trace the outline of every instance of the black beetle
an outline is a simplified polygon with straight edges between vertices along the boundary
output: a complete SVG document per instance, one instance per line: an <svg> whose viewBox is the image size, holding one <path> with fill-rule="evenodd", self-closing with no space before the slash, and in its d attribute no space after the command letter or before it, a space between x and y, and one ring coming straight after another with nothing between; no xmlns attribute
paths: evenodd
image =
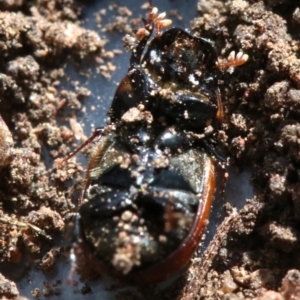
<svg viewBox="0 0 300 300"><path fill-rule="evenodd" d="M100 271L134 283L155 283L173 275L186 266L198 245L208 217L215 188L215 165L213 159L201 147L201 142L191 136L188 132L203 133L205 127L216 120L220 106L217 84L216 69L217 56L212 46L207 40L193 35L179 28L173 28L156 37L146 46L154 25L150 22L145 25L150 34L143 37L132 53L129 71L118 87L108 114L110 118L109 124L115 126L98 141L87 168L85 196L89 200L79 208L82 245L95 268Z"/></svg>
<svg viewBox="0 0 300 300"><path fill-rule="evenodd" d="M139 42L132 52L129 71L118 87L108 114L109 120L106 128L97 130L91 138L66 159L72 156L95 138L99 139L91 156L86 175L86 185L82 194L88 201L80 206L79 212L80 222L80 244L94 269L131 283L142 284L152 284L163 280L177 273L187 265L201 239L201 235L207 221L214 193L216 177L215 162L211 154L216 152L208 141L205 133L207 128L221 120L223 111L217 84L219 67L216 52L209 41L178 28L169 29L161 35L159 31L147 46L154 27L159 28L163 21L161 15L157 16L157 10L153 8ZM233 56L226 66L242 65L242 55L238 54L238 60Z"/></svg>

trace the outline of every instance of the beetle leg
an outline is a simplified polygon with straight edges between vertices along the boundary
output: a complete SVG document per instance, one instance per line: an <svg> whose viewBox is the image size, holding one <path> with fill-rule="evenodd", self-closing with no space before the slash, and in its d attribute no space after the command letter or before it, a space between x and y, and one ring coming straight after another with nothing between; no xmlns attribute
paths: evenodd
<svg viewBox="0 0 300 300"><path fill-rule="evenodd" d="M78 153L84 148L92 142L97 138L100 139L102 136L107 134L114 130L115 130L115 125L107 125L105 128L101 127L95 128L95 129L90 137L82 144L78 147L65 158L61 160L57 160L56 163L61 165L67 161Z"/></svg>
<svg viewBox="0 0 300 300"><path fill-rule="evenodd" d="M216 150L207 140L203 139L201 142L206 151L212 155L217 161L221 162L220 166L221 165L222 167L222 163L226 163L227 161L227 159L219 153Z"/></svg>
<svg viewBox="0 0 300 300"><path fill-rule="evenodd" d="M77 266L77 258L81 253L81 249L80 245L81 241L80 235L79 222L80 218L79 213L75 213L72 220L67 226L67 247L65 247L65 252L68 257L69 257L70 265L70 269L68 274L67 283L72 285L74 276Z"/></svg>
<svg viewBox="0 0 300 300"><path fill-rule="evenodd" d="M172 205L172 210L181 210L187 214L191 212L191 210L195 209L198 204L196 196L192 193L187 191L181 190L169 189L166 191L165 189L158 187L153 187L149 188L150 192L143 197L137 201L138 205L142 207L149 207L154 206L151 208L156 208L154 211L158 212L159 208L163 211L167 208L165 207Z"/></svg>
<svg viewBox="0 0 300 300"><path fill-rule="evenodd" d="M221 173L220 178L221 176L220 191L221 195L223 195L224 197L225 192L225 188L227 183L228 177L228 173L226 167L227 165L228 167L228 160L223 156L221 154L217 152L213 145L211 145L208 141L204 139L202 142L205 149L205 150L211 154L218 165L218 166L220 169Z"/></svg>
<svg viewBox="0 0 300 300"><path fill-rule="evenodd" d="M147 30L148 33L143 35L142 39L140 41L137 46L133 49L132 54L130 60L130 64L131 68L135 66L140 64L141 62L142 55L144 51L146 45L151 35L153 28L142 28L144 29L142 30ZM140 34L140 32L142 29L140 29L137 34Z"/></svg>
<svg viewBox="0 0 300 300"><path fill-rule="evenodd" d="M221 122L223 121L223 117L224 113L222 101L219 89L216 89L217 100L217 104L218 110L216 115L217 119Z"/></svg>

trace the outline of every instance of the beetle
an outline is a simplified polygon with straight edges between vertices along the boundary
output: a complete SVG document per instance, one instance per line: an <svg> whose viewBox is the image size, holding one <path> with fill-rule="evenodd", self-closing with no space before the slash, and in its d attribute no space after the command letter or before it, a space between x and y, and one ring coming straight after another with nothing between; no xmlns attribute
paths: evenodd
<svg viewBox="0 0 300 300"><path fill-rule="evenodd" d="M207 221L215 189L216 177L214 151L205 133L206 129L222 119L222 106L217 84L218 74L218 59L213 46L208 40L193 35L179 28L172 28L161 34L159 30L163 19L156 9L152 9L139 42L132 52L129 70L117 89L108 113L109 120L106 128L97 130L76 152L98 136L98 141L91 156L86 175L86 182L82 197L88 200L79 207L80 246L84 251L86 256L96 270L127 282L137 284L152 284L165 280L185 268L197 248ZM154 26L157 32L149 43Z"/></svg>
<svg viewBox="0 0 300 300"><path fill-rule="evenodd" d="M88 201L80 207L80 222L83 245L94 266L99 272L103 272L131 283L146 284L161 281L175 274L187 264L199 243L208 216L215 187L215 170L214 163L211 157L200 149L184 147L183 141L173 131L168 129L160 135L156 136L145 128L139 126L139 134L144 137L139 140L139 145L131 144L122 141L122 137L110 135L102 138L100 143L96 146L88 167L87 178L87 186L85 194ZM179 146L182 153L176 153ZM178 143L173 148L175 139ZM168 155L163 151L167 149Z"/></svg>

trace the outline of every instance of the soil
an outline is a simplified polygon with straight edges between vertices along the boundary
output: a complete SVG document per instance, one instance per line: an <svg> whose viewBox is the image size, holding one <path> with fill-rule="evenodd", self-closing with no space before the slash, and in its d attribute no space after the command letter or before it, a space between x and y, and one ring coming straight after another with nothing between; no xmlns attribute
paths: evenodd
<svg viewBox="0 0 300 300"><path fill-rule="evenodd" d="M230 159L230 164L242 170L251 168L255 196L239 211L226 204L227 216L219 227L217 233L203 255L193 259L188 271L166 289L143 288L137 291L128 290L117 292L116 299L253 299L260 300L275 299L279 300L300 299L300 121L300 68L299 47L300 9L294 0L260 1L229 0L225 1L200 0L198 4L198 17L191 21L191 31L212 41L220 57L226 58L231 51L241 51L249 55L249 61L231 73L226 71L220 79L220 87L224 109L224 121L218 133L218 142ZM60 81L66 77L64 67L67 62L81 68L87 61L97 64L98 71L107 78L116 68L108 61L114 56L113 52L105 50L106 40L101 37L102 33L84 29L78 21L81 13L81 6L73 0L34 1L10 0L0 2L0 111L4 122L0 121L0 200L0 260L5 266L20 264L27 268L40 268L47 274L55 268L57 257L63 256L63 247L56 240L64 240L66 227L75 208L74 201L81 190L84 167L74 158L61 165L54 162L67 156L76 144L76 140L86 140L81 126L76 120L76 113L82 109L83 101L91 92L85 88L74 84L72 89L60 89ZM5 276L0 277L0 295L10 299L22 299L16 285L2 269ZM106 27L107 31L123 30L124 34L132 32L127 19L134 18L129 9L120 8L120 18ZM60 283L38 287L31 292L34 298L59 293ZM106 11L100 11L96 16L100 23ZM82 295L91 291L87 284L81 291ZM83 277L87 276L81 265Z"/></svg>

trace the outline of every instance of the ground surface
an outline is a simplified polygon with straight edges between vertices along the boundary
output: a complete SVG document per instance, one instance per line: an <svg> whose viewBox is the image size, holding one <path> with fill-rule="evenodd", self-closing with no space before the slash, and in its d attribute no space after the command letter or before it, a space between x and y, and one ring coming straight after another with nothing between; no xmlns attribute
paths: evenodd
<svg viewBox="0 0 300 300"><path fill-rule="evenodd" d="M8 127L2 124L0 135L1 170L0 195L0 257L3 276L0 280L0 295L12 298L23 295L21 282L25 277L29 283L32 269L41 274L45 283L31 288L30 298L41 298L53 294L63 295L65 278L54 278L58 258L63 258L64 229L70 213L74 211L74 203L81 189L82 166L73 159L63 167L53 165L54 160L66 156L72 147L86 138L78 119L87 120L87 115L97 110L96 118L87 124L84 133L89 134L92 126L103 126L107 104L103 104L103 95L107 81L114 71L121 74L115 78L118 83L124 74L113 61L123 48L106 50L107 39L119 37L131 31L131 25L140 15L131 14L131 9L103 5L89 17L95 19L100 27L95 31L88 31L77 21L84 16L80 4L71 0L35 1L0 1L0 112ZM256 195L238 212L226 204L227 217L220 226L217 234L203 256L194 259L188 271L167 289L118 290L118 286L111 287L117 299L300 299L300 242L300 71L299 48L300 8L294 0L262 1L200 1L193 14L197 18L187 17L192 31L212 40L220 56L227 57L231 50L242 51L250 56L248 63L229 74L224 74L219 83L225 110L224 124L219 132L219 143L230 158L230 164L241 171L250 169ZM89 81L97 77L98 87L91 94L98 101L97 105L87 105L85 99L89 98L91 91L72 77L76 69ZM77 292L78 299L91 299L90 280L86 280L87 284L80 283ZM181 18L181 10L173 11L171 18ZM113 10L116 18L109 20L106 15ZM90 69L97 67L98 74L91 76ZM178 0L170 5L176 10ZM104 36L103 28L110 33Z"/></svg>

